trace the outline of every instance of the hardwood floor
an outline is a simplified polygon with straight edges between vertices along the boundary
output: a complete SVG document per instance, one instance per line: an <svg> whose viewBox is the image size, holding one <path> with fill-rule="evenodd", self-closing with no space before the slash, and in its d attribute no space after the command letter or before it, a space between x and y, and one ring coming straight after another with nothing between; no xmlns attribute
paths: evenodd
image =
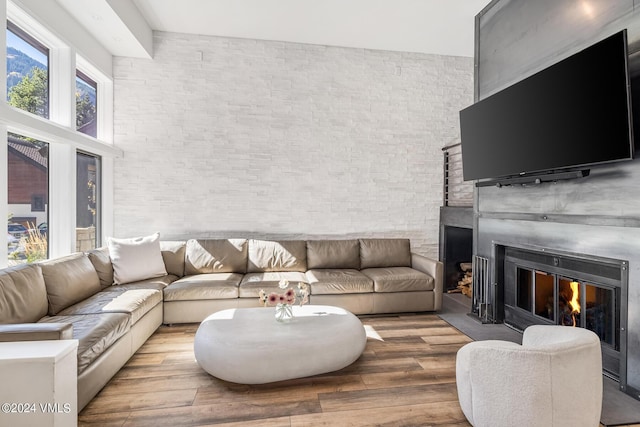
<svg viewBox="0 0 640 427"><path fill-rule="evenodd" d="M354 364L340 371L313 377L255 386L233 384L211 377L198 366L193 356L193 338L198 325L161 327L100 393L79 415L79 425L122 426L195 426L212 425L235 426L369 426L373 425L434 426L469 426L458 405L455 381L455 356L457 349L471 340L435 315L409 315L403 316L361 318L369 336L365 352Z"/></svg>
<svg viewBox="0 0 640 427"><path fill-rule="evenodd" d="M78 426L205 426L209 425L230 426L296 427L309 426L469 426L458 404L455 380L455 356L458 349L471 340L435 315L404 315L398 316L361 318L368 332L367 346L362 356L354 364L340 371L323 375L257 386L239 385L218 380L202 370L195 361L193 353L193 338L198 325L161 327L79 415Z"/></svg>

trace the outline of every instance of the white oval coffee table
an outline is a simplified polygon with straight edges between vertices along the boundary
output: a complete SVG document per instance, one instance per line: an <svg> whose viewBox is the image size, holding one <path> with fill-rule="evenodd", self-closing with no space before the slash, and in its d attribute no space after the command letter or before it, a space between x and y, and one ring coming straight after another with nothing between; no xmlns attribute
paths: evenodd
<svg viewBox="0 0 640 427"><path fill-rule="evenodd" d="M244 384L260 384L315 375L339 370L349 365L359 358L366 346L366 335L363 325L355 315L341 308L330 306L307 305L293 307L294 319L282 324L274 319L274 307L228 309L214 313L206 318L200 325L195 335L194 351L197 362L208 373L223 380Z"/></svg>

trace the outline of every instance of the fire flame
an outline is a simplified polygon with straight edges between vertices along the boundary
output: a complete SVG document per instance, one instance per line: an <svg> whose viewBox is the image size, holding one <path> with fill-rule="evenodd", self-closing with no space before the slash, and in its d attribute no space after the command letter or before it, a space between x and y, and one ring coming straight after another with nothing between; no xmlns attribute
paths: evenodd
<svg viewBox="0 0 640 427"><path fill-rule="evenodd" d="M573 326L576 326L576 314L580 314L581 307L579 301L579 283L573 280L570 284L572 295L570 302L569 300L569 305L571 309L571 314Z"/></svg>

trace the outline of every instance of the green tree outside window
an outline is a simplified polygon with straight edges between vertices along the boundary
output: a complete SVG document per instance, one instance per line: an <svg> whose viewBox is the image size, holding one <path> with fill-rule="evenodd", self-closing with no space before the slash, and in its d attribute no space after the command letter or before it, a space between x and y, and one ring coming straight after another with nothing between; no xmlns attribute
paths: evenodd
<svg viewBox="0 0 640 427"><path fill-rule="evenodd" d="M31 72L22 78L22 80L11 88L8 95L10 105L42 117L48 118L49 111L48 106L48 77L46 71L38 67L33 67Z"/></svg>

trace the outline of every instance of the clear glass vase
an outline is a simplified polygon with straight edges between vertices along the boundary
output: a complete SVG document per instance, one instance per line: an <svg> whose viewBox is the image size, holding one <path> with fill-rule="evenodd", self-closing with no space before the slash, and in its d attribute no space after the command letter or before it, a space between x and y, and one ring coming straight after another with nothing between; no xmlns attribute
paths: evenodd
<svg viewBox="0 0 640 427"><path fill-rule="evenodd" d="M279 322L285 322L290 321L293 317L293 313L292 304L278 303L275 308L275 319Z"/></svg>

